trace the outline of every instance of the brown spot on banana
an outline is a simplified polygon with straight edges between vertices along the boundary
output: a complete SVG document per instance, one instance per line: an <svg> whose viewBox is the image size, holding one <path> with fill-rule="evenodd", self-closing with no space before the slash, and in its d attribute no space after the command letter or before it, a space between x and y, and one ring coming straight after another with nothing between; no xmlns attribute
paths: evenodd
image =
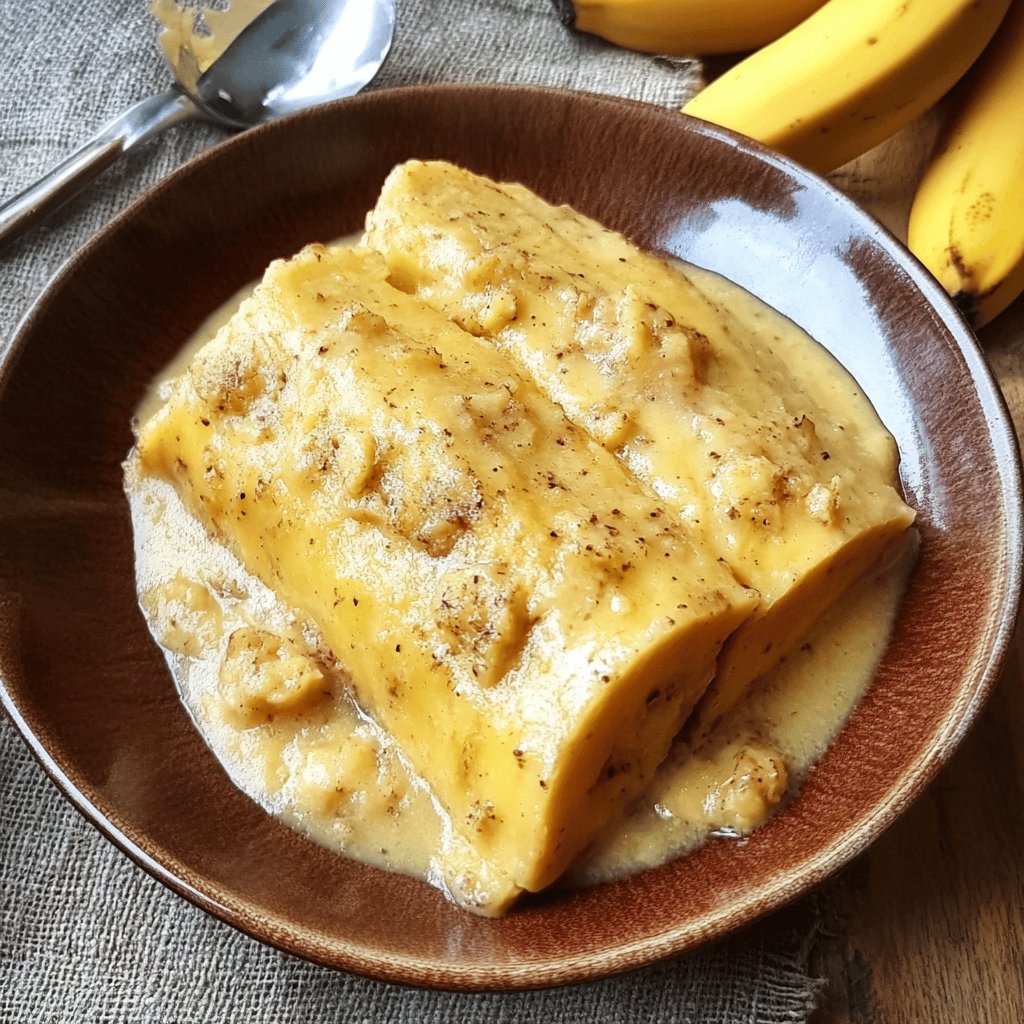
<svg viewBox="0 0 1024 1024"><path fill-rule="evenodd" d="M977 225L991 219L995 209L996 197L992 192L987 191L980 194L969 207L966 215L968 222Z"/></svg>

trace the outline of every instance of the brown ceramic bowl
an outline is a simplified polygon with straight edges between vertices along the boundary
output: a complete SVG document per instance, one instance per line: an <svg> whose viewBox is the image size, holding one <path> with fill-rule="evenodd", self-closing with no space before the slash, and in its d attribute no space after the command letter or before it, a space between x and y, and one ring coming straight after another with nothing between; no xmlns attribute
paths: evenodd
<svg viewBox="0 0 1024 1024"><path fill-rule="evenodd" d="M721 131L662 110L608 98L509 88L428 87L372 93L244 134L188 165L118 218L65 267L21 327L0 379L0 654L5 706L39 760L75 806L143 867L185 897L254 936L317 962L407 984L473 989L533 987L593 978L646 964L721 936L799 896L862 851L914 798L952 752L989 692L1015 617L1021 574L1021 497L1016 445L1002 401L970 334L930 278L877 224L816 178ZM357 230L392 164L410 156L446 158L497 178L522 180L552 201L566 201L639 242L724 273L784 312L827 346L857 377L900 444L906 496L919 512L923 549L896 630L872 687L791 806L744 844L712 842L689 857L622 882L534 900L501 921L477 919L454 908L426 884L363 867L320 849L271 819L231 785L188 719L135 602L129 520L121 489L121 462L131 444L130 417L147 384L204 316L277 257Z"/></svg>

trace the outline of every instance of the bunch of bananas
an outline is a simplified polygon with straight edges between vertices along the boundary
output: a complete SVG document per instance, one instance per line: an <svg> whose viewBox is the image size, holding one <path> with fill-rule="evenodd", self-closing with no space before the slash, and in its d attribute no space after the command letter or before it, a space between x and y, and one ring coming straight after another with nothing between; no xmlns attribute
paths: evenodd
<svg viewBox="0 0 1024 1024"><path fill-rule="evenodd" d="M1024 290L1024 0L732 0L556 0L574 27L635 49L664 54L708 54L755 50L683 106L686 113L746 134L819 172L828 172L872 148L928 110L973 67L913 200L907 244L940 281L977 328L990 320Z"/></svg>

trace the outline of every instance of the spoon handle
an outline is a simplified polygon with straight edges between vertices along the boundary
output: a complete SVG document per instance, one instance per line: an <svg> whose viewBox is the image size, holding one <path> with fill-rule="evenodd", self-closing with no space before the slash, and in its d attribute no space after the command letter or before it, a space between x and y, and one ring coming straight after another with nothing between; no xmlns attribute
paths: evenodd
<svg viewBox="0 0 1024 1024"><path fill-rule="evenodd" d="M190 99L176 88L140 102L104 126L97 135L34 184L0 206L0 249L40 221L96 177L132 146L145 140L165 128L197 116L199 112Z"/></svg>

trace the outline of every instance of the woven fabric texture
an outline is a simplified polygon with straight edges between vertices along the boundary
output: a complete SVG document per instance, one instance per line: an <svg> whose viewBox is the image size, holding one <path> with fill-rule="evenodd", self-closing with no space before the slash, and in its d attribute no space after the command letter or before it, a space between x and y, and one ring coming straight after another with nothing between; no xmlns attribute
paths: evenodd
<svg viewBox="0 0 1024 1024"><path fill-rule="evenodd" d="M806 1020L818 987L806 971L807 928L759 927L698 954L600 983L520 995L463 995L398 988L326 970L260 945L181 900L139 870L80 818L48 782L7 720L0 718L0 1020L8 1024L63 1022L252 1022L377 1021L458 1022L593 1022L644 1021L779 1024ZM144 0L52 0L44 5L7 0L0 7L0 199L12 197L129 104L166 88L170 77L155 42L155 24ZM560 24L550 0L400 0L398 36L392 53L374 87L432 81L515 81L605 92L677 107L698 85L698 64L643 57L574 34ZM54 217L0 254L0 352L52 274L91 234L156 180L223 137L217 129L194 123L171 130L123 160Z"/></svg>

